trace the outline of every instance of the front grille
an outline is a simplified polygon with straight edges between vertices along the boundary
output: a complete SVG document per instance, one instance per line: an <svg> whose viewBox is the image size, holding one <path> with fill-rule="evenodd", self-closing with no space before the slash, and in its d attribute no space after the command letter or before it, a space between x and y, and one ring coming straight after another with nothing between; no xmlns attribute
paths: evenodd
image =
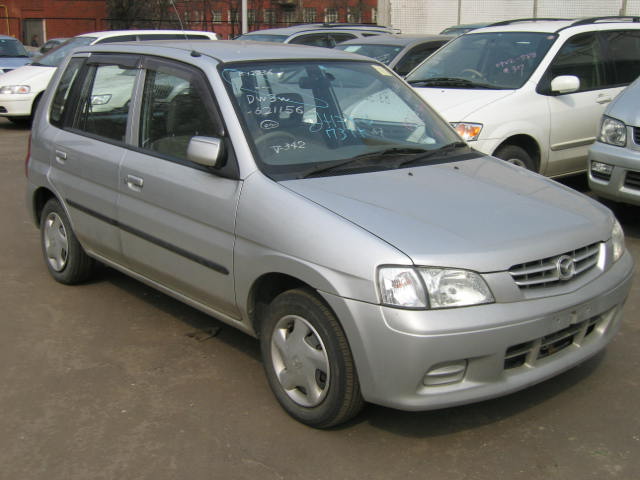
<svg viewBox="0 0 640 480"><path fill-rule="evenodd" d="M625 187L633 189L637 189L640 190L640 172L631 171L627 171L625 178L624 185Z"/></svg>
<svg viewBox="0 0 640 480"><path fill-rule="evenodd" d="M539 360L553 355L574 344L579 344L594 331L598 322L601 317L597 316L568 327L538 339L522 343L509 347L505 355L504 366L505 370L517 368L526 364L532 366Z"/></svg>
<svg viewBox="0 0 640 480"><path fill-rule="evenodd" d="M598 260L600 243L595 243L588 246L559 255L517 265L510 268L509 272L518 287L524 289L538 288L552 286L561 282L572 280L587 272L597 264ZM558 265L559 261L564 257L570 257L573 261L575 267L573 275L568 279L562 279Z"/></svg>
<svg viewBox="0 0 640 480"><path fill-rule="evenodd" d="M640 146L640 127L633 127L634 143L639 144Z"/></svg>

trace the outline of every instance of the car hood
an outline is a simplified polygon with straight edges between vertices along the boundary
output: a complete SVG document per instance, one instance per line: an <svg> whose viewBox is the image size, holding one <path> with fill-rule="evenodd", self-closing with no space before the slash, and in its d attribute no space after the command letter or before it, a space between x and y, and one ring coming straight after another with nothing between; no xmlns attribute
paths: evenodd
<svg viewBox="0 0 640 480"><path fill-rule="evenodd" d="M637 107L638 93L640 93L640 83L634 83L616 97L606 110L605 115L615 118L623 122L627 125L633 126L640 125L640 112Z"/></svg>
<svg viewBox="0 0 640 480"><path fill-rule="evenodd" d="M475 159L408 169L287 181L281 184L302 196L321 205L384 240L409 256L416 265L459 267L482 272L504 271L514 265L563 253L609 238L613 220L608 210L589 198L549 179L490 157L480 157Z"/></svg>
<svg viewBox="0 0 640 480"><path fill-rule="evenodd" d="M32 85L36 81L46 81L45 86L53 75L57 67L50 67L26 65L4 74L0 78L0 85Z"/></svg>
<svg viewBox="0 0 640 480"><path fill-rule="evenodd" d="M437 87L439 88L415 88L418 94L423 98L438 112L448 121L453 122L473 119L468 117L478 110L490 104L512 95L516 90L495 90L473 89L454 89Z"/></svg>
<svg viewBox="0 0 640 480"><path fill-rule="evenodd" d="M31 62L32 60L31 58L19 57L13 58L0 58L0 71L7 69L15 69Z"/></svg>

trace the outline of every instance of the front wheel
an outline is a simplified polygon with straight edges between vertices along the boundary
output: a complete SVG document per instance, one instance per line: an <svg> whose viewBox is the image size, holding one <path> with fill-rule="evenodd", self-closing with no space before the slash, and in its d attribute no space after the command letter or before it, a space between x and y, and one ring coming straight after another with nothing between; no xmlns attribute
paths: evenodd
<svg viewBox="0 0 640 480"><path fill-rule="evenodd" d="M505 145L496 150L494 156L501 159L518 166L523 167L529 170L536 171L535 165L533 160L527 151L516 145Z"/></svg>
<svg viewBox="0 0 640 480"><path fill-rule="evenodd" d="M58 282L66 284L74 284L79 283L89 278L93 271L95 261L87 255L78 241L64 210L56 199L50 199L45 205L41 213L40 227L41 243L44 259L50 273Z"/></svg>
<svg viewBox="0 0 640 480"><path fill-rule="evenodd" d="M261 326L261 349L264 366L270 386L282 407L293 417L303 423L316 428L327 428L347 421L361 410L363 403L354 363L345 334L332 311L311 291L304 289L285 291L274 299Z"/></svg>

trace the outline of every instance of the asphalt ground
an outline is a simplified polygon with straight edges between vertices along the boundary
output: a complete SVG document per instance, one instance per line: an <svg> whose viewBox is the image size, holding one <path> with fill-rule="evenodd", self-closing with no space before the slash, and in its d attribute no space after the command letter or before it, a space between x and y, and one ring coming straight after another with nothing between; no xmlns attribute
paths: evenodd
<svg viewBox="0 0 640 480"><path fill-rule="evenodd" d="M468 406L412 414L370 405L350 423L329 431L314 430L293 421L279 407L269 389L260 363L258 341L106 267L89 283L74 287L62 286L49 277L41 256L37 231L26 210L24 167L28 130L0 118L0 187L3 199L0 220L0 480L223 479L492 479L599 479L636 480L640 478L640 281L636 272L620 333L603 353L567 373L516 394ZM618 208L617 213L625 229L628 247L640 264L640 208ZM575 177L564 182L584 191L584 177Z"/></svg>

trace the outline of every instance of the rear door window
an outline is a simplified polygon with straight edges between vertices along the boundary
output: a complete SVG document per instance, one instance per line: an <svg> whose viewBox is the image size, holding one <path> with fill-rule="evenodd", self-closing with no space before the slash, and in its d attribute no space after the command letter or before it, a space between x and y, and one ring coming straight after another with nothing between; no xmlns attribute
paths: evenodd
<svg viewBox="0 0 640 480"><path fill-rule="evenodd" d="M84 80L77 112L73 124L74 129L96 136L120 142L125 142L127 124L129 119L130 105L136 80L137 70L134 66L137 58L123 58L126 64L111 63L111 59L104 59L105 64L99 59L91 59L87 62L89 68Z"/></svg>
<svg viewBox="0 0 640 480"><path fill-rule="evenodd" d="M611 66L611 78L609 82L611 86L620 86L627 85L636 79L640 74L640 30L626 30L624 31L616 31L602 32L606 47L606 57L609 61Z"/></svg>

